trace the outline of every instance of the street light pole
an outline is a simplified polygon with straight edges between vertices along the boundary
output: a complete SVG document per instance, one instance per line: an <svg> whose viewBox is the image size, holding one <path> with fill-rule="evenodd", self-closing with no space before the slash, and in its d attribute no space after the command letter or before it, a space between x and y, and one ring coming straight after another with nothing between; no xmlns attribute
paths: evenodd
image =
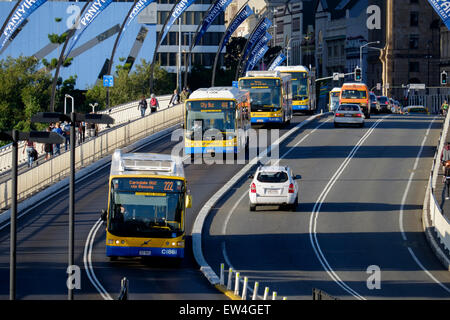
<svg viewBox="0 0 450 320"><path fill-rule="evenodd" d="M68 94L65 94L64 105L64 114L67 114L66 105L66 98L70 98L72 102L72 112L74 112L74 98Z"/></svg>
<svg viewBox="0 0 450 320"><path fill-rule="evenodd" d="M371 44L378 44L381 42L379 41L375 41L373 42L369 42L361 46L360 47L360 66L359 66L361 70L361 75L363 81L364 79L364 69L362 65L362 49L367 46Z"/></svg>

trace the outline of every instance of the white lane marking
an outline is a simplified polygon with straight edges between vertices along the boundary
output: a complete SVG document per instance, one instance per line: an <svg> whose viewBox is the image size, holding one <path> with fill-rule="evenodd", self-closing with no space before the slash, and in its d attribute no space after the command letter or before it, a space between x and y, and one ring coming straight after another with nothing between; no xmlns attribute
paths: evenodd
<svg viewBox="0 0 450 320"><path fill-rule="evenodd" d="M103 222L100 218L94 225L89 232L87 240L85 244L84 252L83 256L83 260L87 275L90 281L96 289L99 292L103 299L108 300L113 300L112 298L101 284L94 272L92 261L92 250L95 237L96 233L103 223Z"/></svg>
<svg viewBox="0 0 450 320"><path fill-rule="evenodd" d="M360 300L365 300L365 298L351 288L344 282L340 278L334 271L329 264L322 251L317 238L317 219L322 205L325 199L332 188L361 146L365 141L373 132L380 122L390 116L385 116L375 122L372 126L363 136L354 147L332 177L320 195L313 208L310 219L309 231L310 239L313 249L323 268L334 281L343 289L355 297Z"/></svg>
<svg viewBox="0 0 450 320"><path fill-rule="evenodd" d="M449 293L450 293L450 289L438 280L423 266L419 260L415 255L413 251L409 246L408 249L408 250L414 260L421 269L434 281L439 285L446 291Z"/></svg>
<svg viewBox="0 0 450 320"><path fill-rule="evenodd" d="M291 147L276 161L275 166L282 159L286 157L292 150L303 142L308 137L313 133L317 131L318 129L331 120L331 118L319 124L319 125L314 129L306 135L299 141L295 145ZM222 229L222 235L226 235L226 229L229 221L234 212L240 203L248 193L244 192L233 206L227 215L223 224ZM229 267L236 271L231 262L228 256L226 249L226 245L225 241L222 241L222 253L225 261ZM253 294L253 290L250 288L247 289ZM239 281L243 282L244 280L242 279Z"/></svg>
<svg viewBox="0 0 450 320"><path fill-rule="evenodd" d="M427 139L431 129L431 127L434 122L436 118L436 116L430 124L421 144L421 146L414 163L413 172L411 172L408 182L403 195L400 208L399 219L399 225L402 237L404 241L407 241L407 237L404 228L403 218L404 216L404 209L406 202L407 196L416 170ZM446 291L450 293L450 289L442 283L429 272L423 265L414 253L414 251L408 246L408 250L413 259L420 268L436 283L440 286Z"/></svg>

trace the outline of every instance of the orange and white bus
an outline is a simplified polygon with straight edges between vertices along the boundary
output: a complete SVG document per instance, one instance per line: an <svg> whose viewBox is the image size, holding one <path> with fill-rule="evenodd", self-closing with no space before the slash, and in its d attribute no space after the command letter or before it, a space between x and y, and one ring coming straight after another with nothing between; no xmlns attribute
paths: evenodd
<svg viewBox="0 0 450 320"><path fill-rule="evenodd" d="M339 100L339 104L356 104L360 106L366 118L370 118L370 111L369 90L366 84L362 83L344 83L341 88L341 91Z"/></svg>

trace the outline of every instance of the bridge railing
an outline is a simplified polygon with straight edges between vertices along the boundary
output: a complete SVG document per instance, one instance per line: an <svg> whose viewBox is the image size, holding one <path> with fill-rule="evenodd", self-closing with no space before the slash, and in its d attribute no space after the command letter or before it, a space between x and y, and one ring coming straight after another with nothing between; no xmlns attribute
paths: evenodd
<svg viewBox="0 0 450 320"><path fill-rule="evenodd" d="M443 129L440 136L437 150L434 157L433 164L427 187L426 197L424 201L424 212L428 212L428 215L423 217L424 226L427 226L433 231L446 250L450 250L450 221L443 213L435 194L435 191L439 170L441 170L440 159L443 150L449 127L450 116L447 116L445 120ZM428 221L430 221L430 225L428 226Z"/></svg>
<svg viewBox="0 0 450 320"><path fill-rule="evenodd" d="M163 109L155 113L142 118L139 113L139 118L119 127L114 130L109 130L95 138L75 147L75 166L76 170L86 166L108 155L113 153L115 149L124 147L157 132L183 122L183 110L182 103L173 107ZM31 169L24 172L18 176L18 201L22 200L67 176L70 171L70 152L66 152L54 157ZM9 207L11 203L11 180L0 183L0 209L5 209Z"/></svg>
<svg viewBox="0 0 450 320"><path fill-rule="evenodd" d="M100 111L97 113L102 113L110 115L115 121L114 125L109 127L115 127L120 126L127 122L135 120L141 117L141 112L137 109L139 101L133 101L105 110ZM3 173L11 169L12 159L12 144L8 144L0 148L0 173ZM27 163L27 153L22 152L25 142L19 142L18 164L21 165ZM157 96L161 110L167 108L170 100L171 95ZM37 150L39 156L46 154L42 150L41 146L38 146ZM99 135L106 127L106 125L99 125ZM149 99L147 99L148 105L149 103ZM62 152L66 148L62 148ZM148 113L150 108L148 108L147 113Z"/></svg>

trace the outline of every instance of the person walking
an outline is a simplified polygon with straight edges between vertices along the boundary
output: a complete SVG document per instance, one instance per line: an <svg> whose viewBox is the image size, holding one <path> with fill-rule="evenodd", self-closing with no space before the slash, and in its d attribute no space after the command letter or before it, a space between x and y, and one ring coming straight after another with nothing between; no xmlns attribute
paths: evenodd
<svg viewBox="0 0 450 320"><path fill-rule="evenodd" d="M445 100L441 106L442 114L445 117L446 116L448 112L449 106L446 100Z"/></svg>
<svg viewBox="0 0 450 320"><path fill-rule="evenodd" d="M60 122L56 122L55 127L52 131L53 132L60 134L61 136L65 136L63 134L63 131L60 126ZM54 144L54 155L60 155L60 144Z"/></svg>
<svg viewBox="0 0 450 320"><path fill-rule="evenodd" d="M65 139L65 151L67 151L69 147L70 143L70 123L69 123L66 121L65 121L62 129Z"/></svg>
<svg viewBox="0 0 450 320"><path fill-rule="evenodd" d="M141 112L141 116L144 117L145 115L146 110L148 105L147 104L147 100L146 102L145 96L142 96L141 100L139 102L138 106L138 110L142 111Z"/></svg>
<svg viewBox="0 0 450 320"><path fill-rule="evenodd" d="M175 105L180 103L180 97L178 93L177 89L175 89L173 95L172 95L170 100L169 103L169 107L171 107L175 106Z"/></svg>
<svg viewBox="0 0 450 320"><path fill-rule="evenodd" d="M155 95L156 94L151 94L150 104L151 112L152 113L156 112L159 108L159 103Z"/></svg>
<svg viewBox="0 0 450 320"><path fill-rule="evenodd" d="M188 91L187 91L186 87L184 87L180 95L181 104L182 103L183 103L188 99L189 95Z"/></svg>
<svg viewBox="0 0 450 320"><path fill-rule="evenodd" d="M53 144L49 143L45 143L43 149L43 150L45 153L45 160L49 160L53 154ZM51 132L51 127L47 127L46 131L49 132Z"/></svg>
<svg viewBox="0 0 450 320"><path fill-rule="evenodd" d="M27 164L28 162L28 167L31 168L34 161L37 160L37 152L35 148L35 144L33 141L27 140L24 146L23 152L21 153L27 152L28 159Z"/></svg>

